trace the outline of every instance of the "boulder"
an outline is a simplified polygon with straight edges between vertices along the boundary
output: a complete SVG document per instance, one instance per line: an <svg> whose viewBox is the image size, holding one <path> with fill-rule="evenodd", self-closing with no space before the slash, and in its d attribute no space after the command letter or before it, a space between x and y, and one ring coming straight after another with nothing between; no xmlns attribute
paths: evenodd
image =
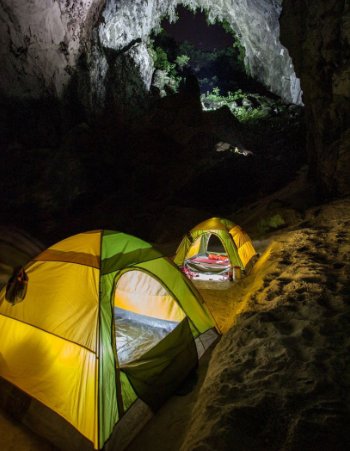
<svg viewBox="0 0 350 451"><path fill-rule="evenodd" d="M0 226L0 290L6 285L13 272L14 269L19 266L24 266L45 249L45 245L23 230L11 227Z"/></svg>

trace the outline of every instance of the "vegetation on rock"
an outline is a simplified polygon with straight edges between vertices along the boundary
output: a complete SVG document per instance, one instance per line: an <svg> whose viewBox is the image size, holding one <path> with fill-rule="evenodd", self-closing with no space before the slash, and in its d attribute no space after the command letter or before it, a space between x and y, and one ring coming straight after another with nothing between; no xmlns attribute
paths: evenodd
<svg viewBox="0 0 350 451"><path fill-rule="evenodd" d="M187 76L193 74L197 76L201 90L201 99L203 110L216 110L226 105L235 117L242 123L250 123L255 124L259 121L280 116L286 118L298 114L300 110L292 112L277 96L272 94L256 80L251 77L244 63L245 55L245 50L227 20L216 17L214 23L220 22L227 33L231 34L234 39L233 45L222 50L202 51L188 41L178 42L162 29L152 36L149 42L149 50L154 62L154 67L162 72L155 75L153 85L159 89L162 97L170 93L178 92ZM208 11L205 11L208 19Z"/></svg>

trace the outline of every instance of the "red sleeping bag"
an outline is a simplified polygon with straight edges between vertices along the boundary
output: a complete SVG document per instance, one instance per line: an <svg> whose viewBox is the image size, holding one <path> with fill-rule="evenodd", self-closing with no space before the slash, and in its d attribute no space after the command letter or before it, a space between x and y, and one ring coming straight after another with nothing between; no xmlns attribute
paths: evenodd
<svg viewBox="0 0 350 451"><path fill-rule="evenodd" d="M226 256L217 255L213 254L209 254L208 258L212 260L225 261L229 260L228 259L228 257Z"/></svg>

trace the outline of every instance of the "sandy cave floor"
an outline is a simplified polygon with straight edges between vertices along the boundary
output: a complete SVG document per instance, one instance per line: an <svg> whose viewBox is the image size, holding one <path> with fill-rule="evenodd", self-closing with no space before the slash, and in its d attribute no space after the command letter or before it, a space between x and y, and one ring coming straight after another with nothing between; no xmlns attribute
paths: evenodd
<svg viewBox="0 0 350 451"><path fill-rule="evenodd" d="M349 422L350 370L350 199L341 199L309 210L303 223L268 235L259 246L265 250L248 277L233 283L224 283L217 287L212 283L197 283L197 287L222 330L226 333L211 351L201 360L196 387L185 396L173 396L168 401L128 447L128 451L160 450L164 451L247 450L323 451L348 449L350 442ZM12 419L0 409L0 450L5 451L54 451L54 447Z"/></svg>
<svg viewBox="0 0 350 451"><path fill-rule="evenodd" d="M180 414L162 415L169 408L171 401L164 406L152 421L158 425L153 435L143 430L129 447L128 451L159 449L170 451L183 450L270 450L344 450L350 447L350 435L347 425L350 419L349 402L350 388L350 199L344 199L310 210L303 224L279 231L264 239L265 251L247 278L233 283L222 283L218 288L214 282L197 282L196 285L224 334L211 356L205 379L192 412L190 425L183 426L180 418L188 412L186 404ZM153 447L155 434L158 446ZM163 443L159 443L159 436L164 436Z"/></svg>

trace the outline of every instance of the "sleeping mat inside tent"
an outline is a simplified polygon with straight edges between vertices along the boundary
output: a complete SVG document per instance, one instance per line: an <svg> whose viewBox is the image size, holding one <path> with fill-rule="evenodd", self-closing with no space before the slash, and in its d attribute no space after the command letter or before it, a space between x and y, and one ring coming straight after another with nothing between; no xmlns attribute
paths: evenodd
<svg viewBox="0 0 350 451"><path fill-rule="evenodd" d="M187 267L191 270L195 272L203 272L215 274L222 274L226 272L231 268L230 261L226 255L220 254L203 253L195 256L190 259L186 260L185 267Z"/></svg>

